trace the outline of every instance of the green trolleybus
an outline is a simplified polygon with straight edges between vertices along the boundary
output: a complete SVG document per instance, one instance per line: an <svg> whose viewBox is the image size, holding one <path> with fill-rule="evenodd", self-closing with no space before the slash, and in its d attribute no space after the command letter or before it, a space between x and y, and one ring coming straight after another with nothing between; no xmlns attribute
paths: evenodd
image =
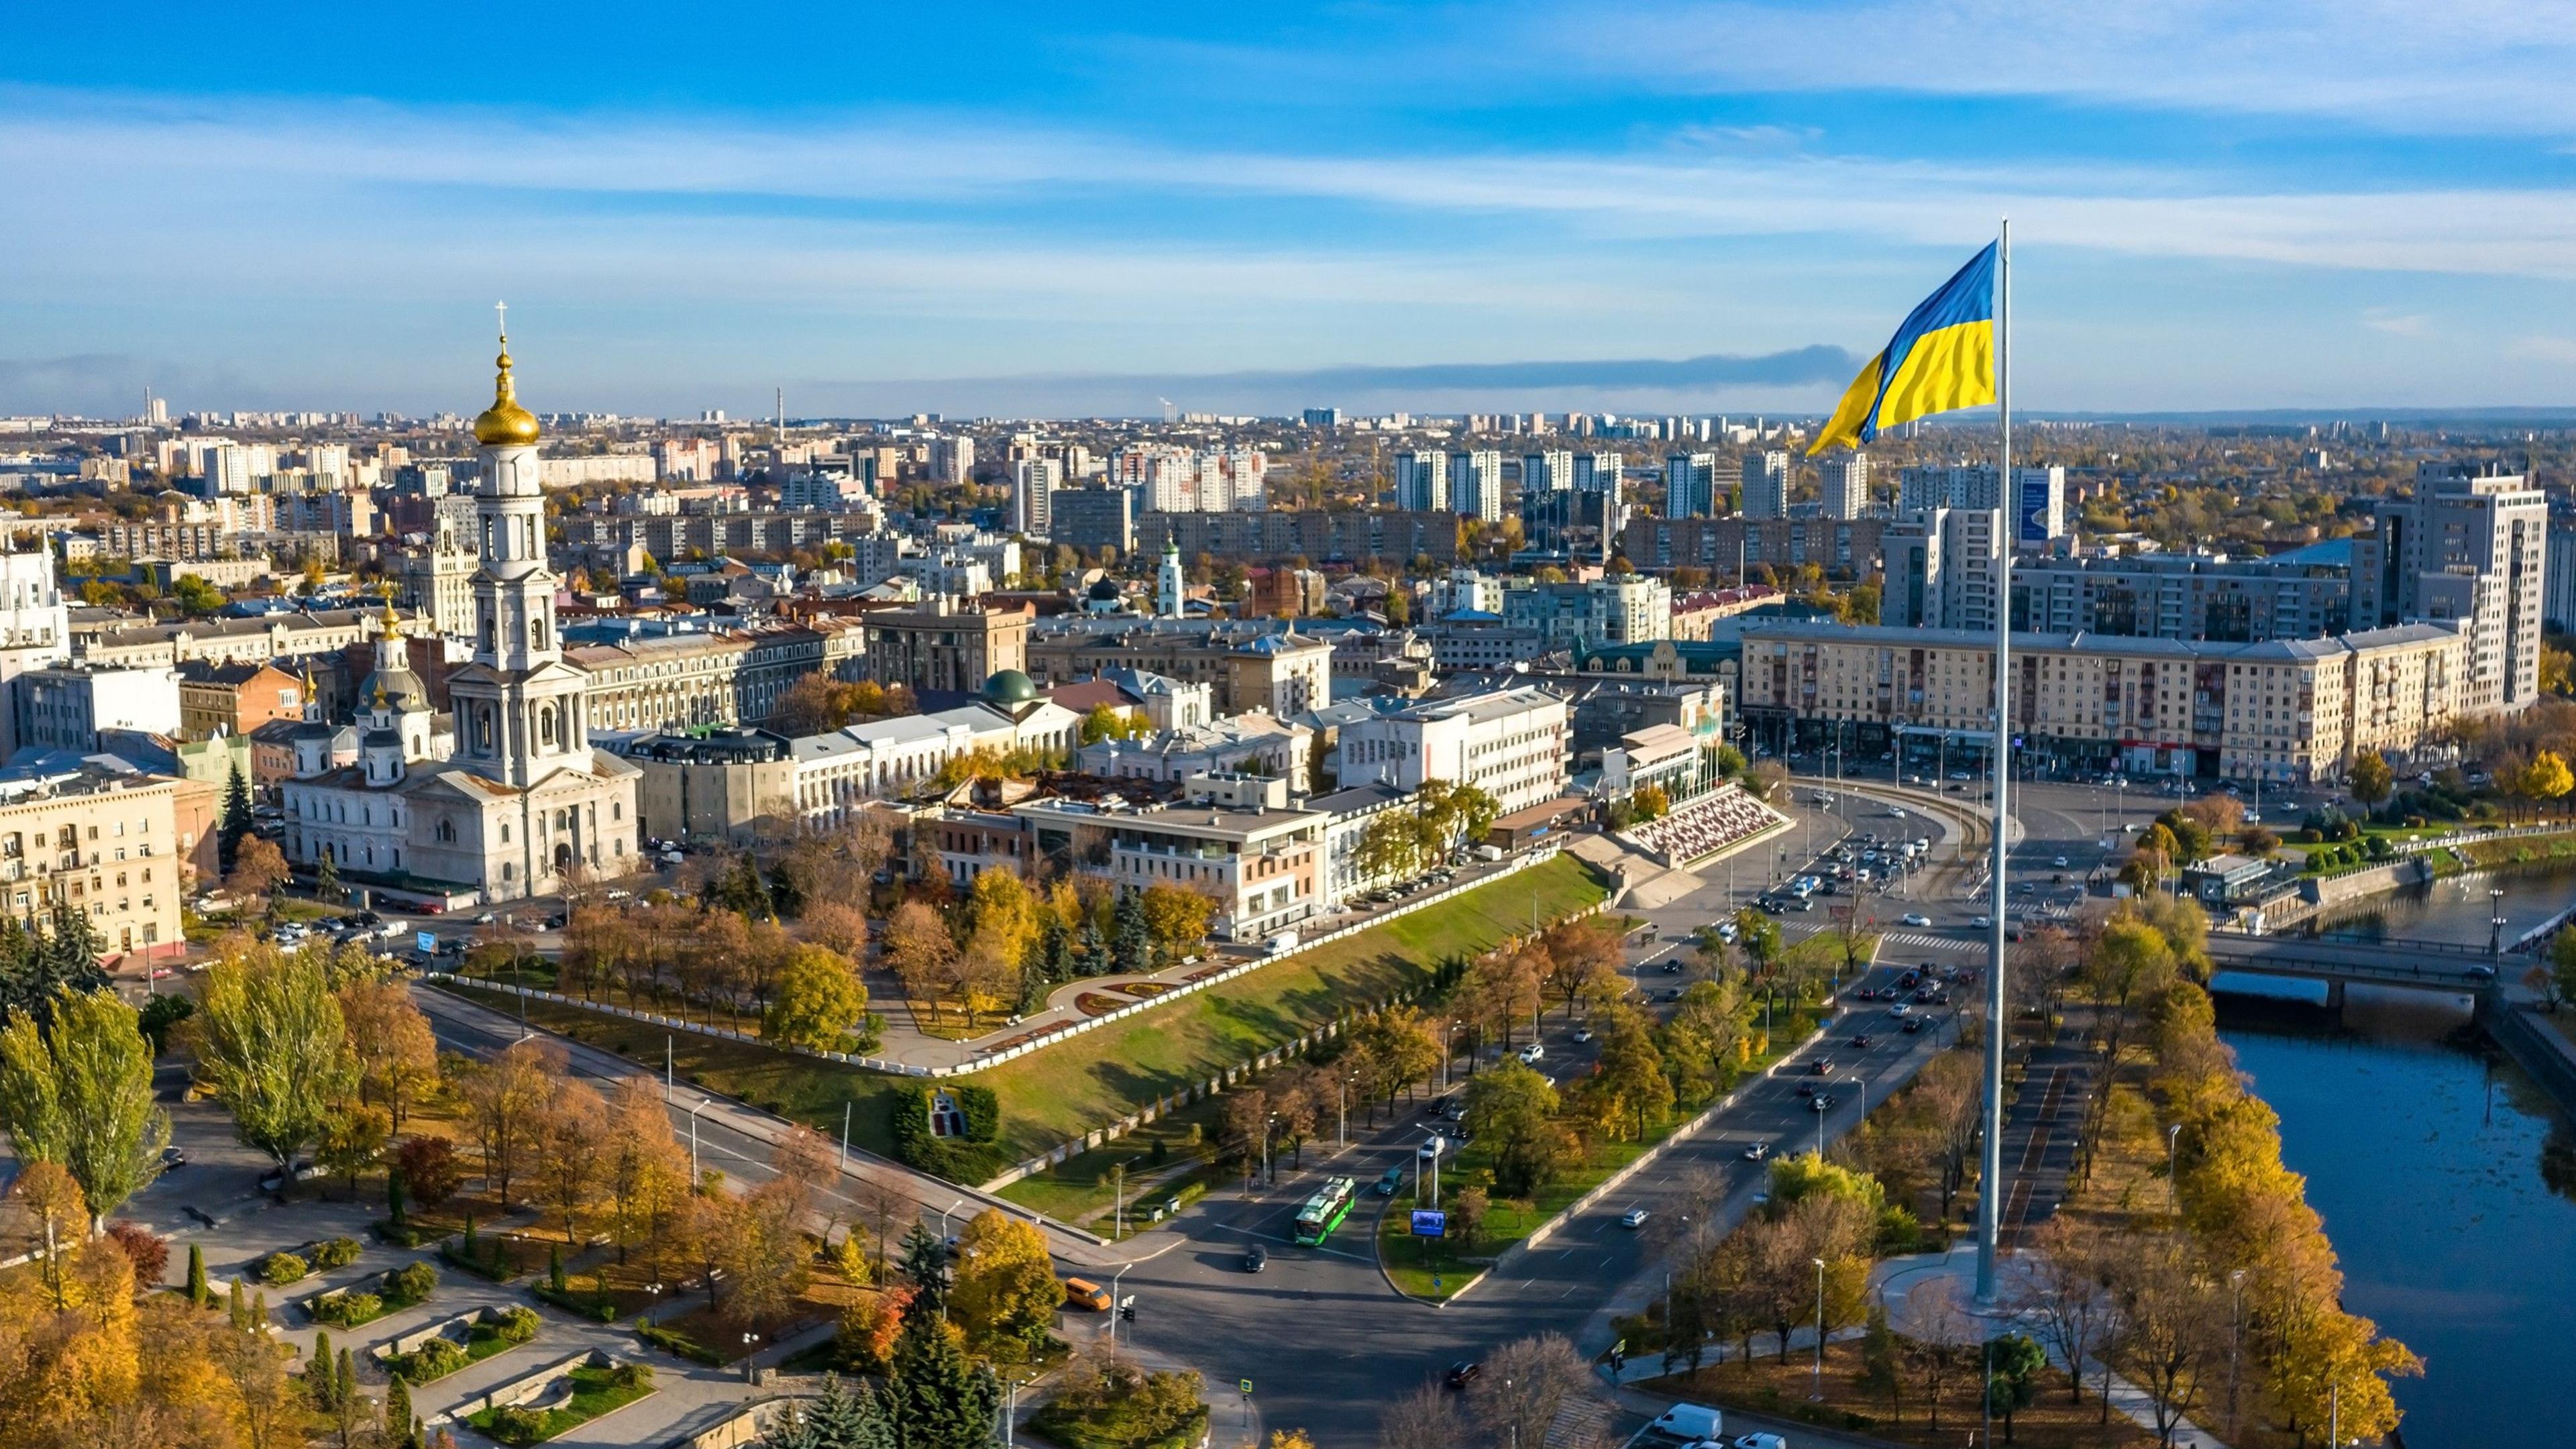
<svg viewBox="0 0 2576 1449"><path fill-rule="evenodd" d="M1356 1198L1356 1183L1351 1177L1330 1178L1300 1209L1295 1218L1295 1238L1300 1244L1314 1245L1323 1243L1348 1214Z"/></svg>

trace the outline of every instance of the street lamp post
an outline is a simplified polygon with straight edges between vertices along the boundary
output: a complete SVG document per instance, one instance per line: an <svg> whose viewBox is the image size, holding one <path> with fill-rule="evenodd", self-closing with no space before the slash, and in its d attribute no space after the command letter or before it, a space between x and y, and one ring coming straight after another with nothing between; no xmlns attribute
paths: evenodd
<svg viewBox="0 0 2576 1449"><path fill-rule="evenodd" d="M689 1115L690 1129L690 1179L693 1189L700 1179L698 1144L698 1116L712 1103L712 1099L703 1099L692 1108Z"/></svg>
<svg viewBox="0 0 2576 1449"><path fill-rule="evenodd" d="M2504 893L2501 888L2490 888L2488 892L2491 903L2491 930L2490 953L2491 961L2500 964L2501 952L2501 932L2505 922L2501 909L2501 899Z"/></svg>
<svg viewBox="0 0 2576 1449"><path fill-rule="evenodd" d="M1120 1281L1129 1264L1121 1264L1114 1272L1108 1325L1112 1358L1117 1355L1117 1326L1120 1308Z"/></svg>
<svg viewBox="0 0 2576 1449"><path fill-rule="evenodd" d="M2169 1167L2168 1174L2169 1190L2176 1215L2180 1217L2178 1166L2178 1137L2182 1124L2176 1123L2168 1128L2168 1145Z"/></svg>
<svg viewBox="0 0 2576 1449"><path fill-rule="evenodd" d="M2242 1329L2242 1288L2246 1273L2242 1268L2230 1272L2228 1277L2232 1292L2231 1321L2231 1339L2227 1407L2229 1438L2234 1441L2237 1433Z"/></svg>
<svg viewBox="0 0 2576 1449"><path fill-rule="evenodd" d="M1823 1398L1821 1391L1821 1374L1825 1333L1824 1304L1824 1278L1825 1262L1820 1256L1812 1260L1816 1270L1817 1298L1814 1367L1810 1399L1814 1402L1821 1402Z"/></svg>
<svg viewBox="0 0 2576 1449"><path fill-rule="evenodd" d="M944 1247L948 1232L950 1215L956 1207L962 1205L962 1195L946 1208L939 1210L942 1221L942 1238Z"/></svg>

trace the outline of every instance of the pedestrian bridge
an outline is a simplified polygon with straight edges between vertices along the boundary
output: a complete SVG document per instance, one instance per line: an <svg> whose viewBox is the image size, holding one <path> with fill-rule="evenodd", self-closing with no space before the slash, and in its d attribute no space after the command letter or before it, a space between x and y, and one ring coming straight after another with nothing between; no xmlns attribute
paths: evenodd
<svg viewBox="0 0 2576 1449"><path fill-rule="evenodd" d="M2326 981L2336 985L2358 983L2472 994L2495 985L2507 963L2483 948L2450 942L2400 940L2357 942L2289 936L2254 936L2232 933L2212 933L2206 947L2214 965L2223 970Z"/></svg>

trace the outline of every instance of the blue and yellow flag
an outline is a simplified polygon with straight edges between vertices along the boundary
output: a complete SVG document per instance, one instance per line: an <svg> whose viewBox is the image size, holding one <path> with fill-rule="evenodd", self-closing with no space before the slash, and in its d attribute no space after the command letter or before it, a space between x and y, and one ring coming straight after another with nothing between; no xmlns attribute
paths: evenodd
<svg viewBox="0 0 2576 1449"><path fill-rule="evenodd" d="M1811 456L1836 443L1853 446L1876 440L1882 430L1925 416L1995 402L1995 278L1998 246L1990 244L1908 315L1887 346L1864 366L1840 401L1832 417L1807 452Z"/></svg>

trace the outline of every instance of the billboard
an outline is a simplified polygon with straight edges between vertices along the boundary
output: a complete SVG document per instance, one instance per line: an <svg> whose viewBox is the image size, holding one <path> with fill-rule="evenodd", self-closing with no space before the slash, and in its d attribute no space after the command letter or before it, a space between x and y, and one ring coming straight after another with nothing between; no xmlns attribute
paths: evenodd
<svg viewBox="0 0 2576 1449"><path fill-rule="evenodd" d="M1416 1209L1411 1212L1411 1235L1428 1238L1440 1238L1445 1236L1445 1211Z"/></svg>
<svg viewBox="0 0 2576 1449"><path fill-rule="evenodd" d="M2019 471L2016 540L2023 545L2042 545L2059 534L2060 474L2054 469L2034 468Z"/></svg>

